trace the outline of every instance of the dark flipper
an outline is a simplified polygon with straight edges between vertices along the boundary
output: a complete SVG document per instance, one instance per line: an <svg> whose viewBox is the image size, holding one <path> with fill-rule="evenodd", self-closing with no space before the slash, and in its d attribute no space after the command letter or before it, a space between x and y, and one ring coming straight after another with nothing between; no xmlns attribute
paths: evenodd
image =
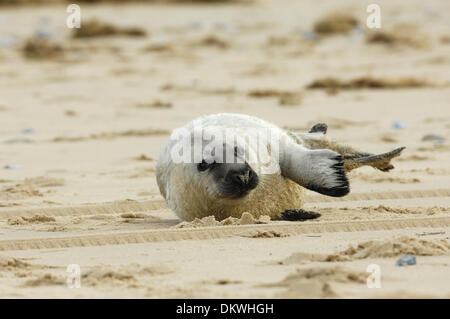
<svg viewBox="0 0 450 319"><path fill-rule="evenodd" d="M313 133L320 132L324 134L326 134L327 130L328 129L327 124L323 123L318 123L313 126L312 127L309 131L309 133Z"/></svg>
<svg viewBox="0 0 450 319"><path fill-rule="evenodd" d="M295 210L287 210L281 213L279 217L275 219L277 220L296 221L302 221L317 218L321 216L321 214L301 209L297 209Z"/></svg>

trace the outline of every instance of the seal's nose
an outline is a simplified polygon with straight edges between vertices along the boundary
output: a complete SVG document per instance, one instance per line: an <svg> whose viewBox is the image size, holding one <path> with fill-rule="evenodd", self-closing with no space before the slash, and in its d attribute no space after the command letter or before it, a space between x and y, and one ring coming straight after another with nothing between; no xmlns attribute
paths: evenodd
<svg viewBox="0 0 450 319"><path fill-rule="evenodd" d="M257 186L258 182L258 177L254 170L246 164L245 166L238 169L230 170L228 173L228 178L233 184L233 185L241 190L248 190L253 189Z"/></svg>

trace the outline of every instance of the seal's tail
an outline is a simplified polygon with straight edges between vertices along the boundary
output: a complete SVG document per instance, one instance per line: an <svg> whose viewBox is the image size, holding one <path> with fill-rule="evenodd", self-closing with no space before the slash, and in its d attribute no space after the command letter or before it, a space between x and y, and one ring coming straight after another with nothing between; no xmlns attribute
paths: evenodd
<svg viewBox="0 0 450 319"><path fill-rule="evenodd" d="M394 168L390 161L401 154L405 147L400 147L388 152L380 154L373 154L359 151L349 146L339 144L333 141L328 140L325 136L327 129L327 125L323 123L318 123L312 127L308 133L289 132L292 137L297 140L298 143L302 144L311 149L330 149L339 153L343 157L344 169L347 172L362 166L371 166L379 170L386 172Z"/></svg>
<svg viewBox="0 0 450 319"><path fill-rule="evenodd" d="M400 147L388 152L376 155L364 153L357 152L348 154L342 154L344 159L344 166L346 173L356 168L367 165L373 167L377 169L385 172L389 171L395 167L390 163L391 159L392 159L400 155L405 148L406 147Z"/></svg>

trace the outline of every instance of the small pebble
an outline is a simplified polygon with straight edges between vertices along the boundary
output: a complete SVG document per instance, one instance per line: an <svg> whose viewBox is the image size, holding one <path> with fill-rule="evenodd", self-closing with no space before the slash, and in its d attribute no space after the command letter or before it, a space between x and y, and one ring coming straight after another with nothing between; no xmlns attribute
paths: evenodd
<svg viewBox="0 0 450 319"><path fill-rule="evenodd" d="M397 129L405 129L407 128L407 124L396 120L393 123L393 127Z"/></svg>
<svg viewBox="0 0 450 319"><path fill-rule="evenodd" d="M14 164L8 164L4 166L4 169L18 169L22 168L22 166Z"/></svg>
<svg viewBox="0 0 450 319"><path fill-rule="evenodd" d="M443 144L445 140L443 137L437 135L431 134L427 134L429 135L425 135L422 139L422 141L431 141L435 143L436 144Z"/></svg>
<svg viewBox="0 0 450 319"><path fill-rule="evenodd" d="M397 260L396 265L399 266L416 265L416 257L413 255L406 255L401 258Z"/></svg>
<svg viewBox="0 0 450 319"><path fill-rule="evenodd" d="M23 128L20 132L23 134L31 134L35 132L33 128Z"/></svg>
<svg viewBox="0 0 450 319"><path fill-rule="evenodd" d="M32 140L28 138L12 138L7 140L4 142L8 144L21 143L33 143L33 140Z"/></svg>

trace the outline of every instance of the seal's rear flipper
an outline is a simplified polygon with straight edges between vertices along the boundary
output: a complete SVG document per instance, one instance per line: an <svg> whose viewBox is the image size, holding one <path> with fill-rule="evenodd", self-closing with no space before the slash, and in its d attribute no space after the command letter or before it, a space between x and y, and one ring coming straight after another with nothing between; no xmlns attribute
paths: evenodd
<svg viewBox="0 0 450 319"><path fill-rule="evenodd" d="M281 213L279 217L273 219L276 220L297 221L302 221L317 218L321 216L321 214L316 212L308 211L301 209L298 209L294 210L287 210Z"/></svg>
<svg viewBox="0 0 450 319"><path fill-rule="evenodd" d="M350 191L348 179L345 174L344 158L336 152L327 149L317 150L309 150L297 145L290 145L286 150L283 157L280 160L281 174L302 186L313 191L326 195L336 197L346 196Z"/></svg>
<svg viewBox="0 0 450 319"><path fill-rule="evenodd" d="M382 171L387 172L395 167L390 163L391 159L392 159L400 155L405 148L406 147L401 147L388 152L376 155L369 154L365 153L361 154L357 153L349 154L344 154L344 165L347 172L359 167L367 165L375 168Z"/></svg>
<svg viewBox="0 0 450 319"><path fill-rule="evenodd" d="M318 123L311 127L311 128L308 133L315 133L319 132L325 134L326 134L328 128L327 124L323 123Z"/></svg>

